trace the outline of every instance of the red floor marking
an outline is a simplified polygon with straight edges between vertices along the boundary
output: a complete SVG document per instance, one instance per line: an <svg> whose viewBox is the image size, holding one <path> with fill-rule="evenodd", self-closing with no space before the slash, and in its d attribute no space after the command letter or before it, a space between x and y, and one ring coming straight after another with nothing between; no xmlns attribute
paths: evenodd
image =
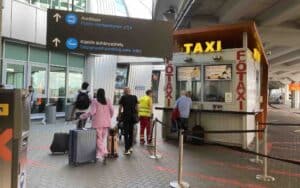
<svg viewBox="0 0 300 188"><path fill-rule="evenodd" d="M246 184L237 180L218 177L206 175L201 173L194 173L187 172L183 173L183 176L188 177L192 177L205 180L222 184L226 184L228 185L240 187L247 188L265 188L264 186L257 184ZM156 166L155 169L159 171L165 172L173 174L177 174L177 170L160 166Z"/></svg>
<svg viewBox="0 0 300 188"><path fill-rule="evenodd" d="M269 143L276 144L287 144L296 145L300 145L300 142L280 142L274 141L276 142L271 142Z"/></svg>
<svg viewBox="0 0 300 188"><path fill-rule="evenodd" d="M254 167L249 165L245 165L230 163L226 163L221 161L213 160L201 160L201 163L204 165L211 165L223 167L227 167L231 168L244 170L251 171L255 171L257 172L262 171L262 168ZM295 177L299 177L299 174L297 173L292 173L287 171L275 170L270 170L271 173L275 174L288 176ZM173 159L177 160L178 158L173 154L169 152L163 152L159 151L162 155L167 157L169 159ZM269 146L269 148L272 148L272 146ZM187 156L184 156L184 158L187 158ZM194 158L196 158L195 156Z"/></svg>
<svg viewBox="0 0 300 188"><path fill-rule="evenodd" d="M300 177L300 174L298 173L291 173L286 171L276 170L270 170L271 173L282 175L287 176L296 177Z"/></svg>
<svg viewBox="0 0 300 188"><path fill-rule="evenodd" d="M271 152L272 148L272 143L267 143L267 153L269 154Z"/></svg>
<svg viewBox="0 0 300 188"><path fill-rule="evenodd" d="M271 149L278 150L284 150L293 151L297 151L297 149L295 148L288 148L277 146L273 146L273 148Z"/></svg>

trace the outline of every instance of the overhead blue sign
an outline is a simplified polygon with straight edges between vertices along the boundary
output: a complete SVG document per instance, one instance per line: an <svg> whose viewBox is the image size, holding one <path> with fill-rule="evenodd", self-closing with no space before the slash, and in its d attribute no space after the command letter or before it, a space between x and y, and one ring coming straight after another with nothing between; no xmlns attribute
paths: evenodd
<svg viewBox="0 0 300 188"><path fill-rule="evenodd" d="M73 50L77 48L78 46L78 40L75 38L71 37L67 39L66 43L66 47L71 50Z"/></svg>
<svg viewBox="0 0 300 188"><path fill-rule="evenodd" d="M138 19L104 15L76 12L48 9L47 22L47 48L50 50L60 50L91 54L102 54L125 55L151 57L170 57L172 54L173 45L172 40L172 23L163 21L158 21Z"/></svg>
<svg viewBox="0 0 300 188"><path fill-rule="evenodd" d="M78 21L78 18L76 14L72 13L68 13L65 17L65 22L69 25L76 25Z"/></svg>

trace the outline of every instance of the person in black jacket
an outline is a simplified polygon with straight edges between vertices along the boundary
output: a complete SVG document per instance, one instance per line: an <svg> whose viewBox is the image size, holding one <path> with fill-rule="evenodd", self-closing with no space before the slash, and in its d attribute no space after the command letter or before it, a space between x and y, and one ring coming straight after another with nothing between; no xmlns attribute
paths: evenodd
<svg viewBox="0 0 300 188"><path fill-rule="evenodd" d="M124 94L121 98L119 102L119 110L118 119L123 121L124 125L125 149L124 155L129 155L132 153L133 149L132 150L133 142L133 132L134 126L136 122L138 105L138 100L136 96L131 94L130 90L127 86L125 89L124 87Z"/></svg>

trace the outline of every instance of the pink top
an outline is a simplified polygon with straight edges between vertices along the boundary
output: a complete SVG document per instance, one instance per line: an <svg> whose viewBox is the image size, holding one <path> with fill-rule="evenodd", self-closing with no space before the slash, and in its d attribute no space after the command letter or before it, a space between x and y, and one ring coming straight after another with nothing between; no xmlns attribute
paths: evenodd
<svg viewBox="0 0 300 188"><path fill-rule="evenodd" d="M107 98L107 105L104 105L98 102L97 99L93 99L92 102L89 112L87 112L81 115L80 118L81 119L86 119L91 116L92 116L92 127L95 128L104 128L111 127L111 119L113 116L114 110L111 102Z"/></svg>

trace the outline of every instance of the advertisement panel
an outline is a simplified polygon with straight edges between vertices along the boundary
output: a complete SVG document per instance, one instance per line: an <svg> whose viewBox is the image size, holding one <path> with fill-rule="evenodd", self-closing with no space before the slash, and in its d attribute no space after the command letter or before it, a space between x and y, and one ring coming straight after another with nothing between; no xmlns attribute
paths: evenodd
<svg viewBox="0 0 300 188"><path fill-rule="evenodd" d="M231 80L232 78L232 65L209 65L205 66L205 80Z"/></svg>
<svg viewBox="0 0 300 188"><path fill-rule="evenodd" d="M51 50L60 50L91 54L104 54L125 55L151 57L163 57L171 56L172 52L172 26L171 22L146 20L123 17L84 13L64 11L60 10L48 9L47 32L47 48Z"/></svg>
<svg viewBox="0 0 300 188"><path fill-rule="evenodd" d="M177 70L177 81L201 81L201 70L200 66L195 66L197 67L178 67Z"/></svg>

